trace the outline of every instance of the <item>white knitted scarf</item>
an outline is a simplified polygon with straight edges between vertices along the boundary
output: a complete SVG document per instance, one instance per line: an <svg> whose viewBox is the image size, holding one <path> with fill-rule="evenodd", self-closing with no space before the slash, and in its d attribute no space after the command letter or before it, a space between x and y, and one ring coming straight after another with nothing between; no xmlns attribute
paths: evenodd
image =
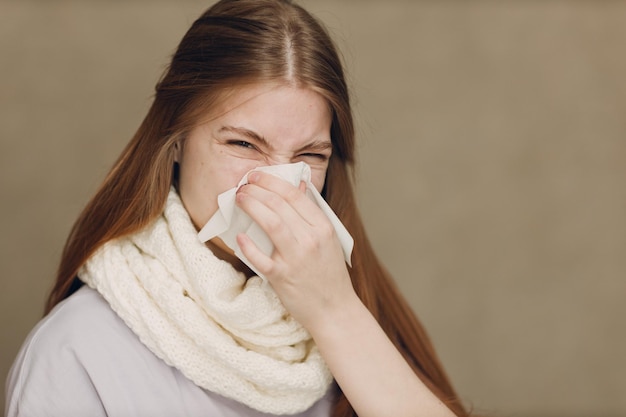
<svg viewBox="0 0 626 417"><path fill-rule="evenodd" d="M258 277L247 278L228 263L217 258L200 240L177 193L173 189L169 194L164 212L153 224L130 236L108 242L93 255L79 272L80 278L104 297L115 311L150 350L169 365L178 369L198 386L235 400L262 412L277 414L293 414L304 411L325 394L332 381L332 376L308 332L288 314L269 284Z"/></svg>

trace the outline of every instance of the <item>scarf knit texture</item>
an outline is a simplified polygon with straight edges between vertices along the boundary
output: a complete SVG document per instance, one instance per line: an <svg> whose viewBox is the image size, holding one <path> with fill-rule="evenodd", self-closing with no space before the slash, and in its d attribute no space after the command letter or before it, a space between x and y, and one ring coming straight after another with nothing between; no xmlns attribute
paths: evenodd
<svg viewBox="0 0 626 417"><path fill-rule="evenodd" d="M101 294L126 324L153 353L169 365L175 367L198 386L237 401L259 411L274 414L295 414L306 410L324 395L332 382L332 376L308 332L290 316L269 284L257 276L248 279L228 263L217 258L201 241L176 191L171 189L163 214L154 222L137 233L105 243L78 272L81 280Z"/></svg>

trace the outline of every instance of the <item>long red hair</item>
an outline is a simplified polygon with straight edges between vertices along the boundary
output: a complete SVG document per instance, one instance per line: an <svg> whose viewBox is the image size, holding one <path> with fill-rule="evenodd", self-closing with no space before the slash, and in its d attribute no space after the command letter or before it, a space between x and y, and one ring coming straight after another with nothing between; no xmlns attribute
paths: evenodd
<svg viewBox="0 0 626 417"><path fill-rule="evenodd" d="M103 244L112 239L138 231L161 215L170 187L176 179L174 147L177 142L184 141L187 134L212 105L232 89L245 84L266 81L285 81L315 90L327 99L333 115L331 130L333 153L329 164L323 195L353 236L356 242L352 260L351 278L356 292L421 379L458 416L468 415L453 389L423 328L387 272L378 260L368 240L357 208L353 187L353 177L355 144L353 119L348 91L340 58L332 41L323 26L305 10L287 0L221 0L195 21L182 40L168 68L156 87L155 99L140 127L121 155L97 192L84 209L71 230L62 255L55 284L50 294L46 308L46 313L81 286L77 273L86 260ZM344 395L340 393L334 408L333 417L356 415Z"/></svg>

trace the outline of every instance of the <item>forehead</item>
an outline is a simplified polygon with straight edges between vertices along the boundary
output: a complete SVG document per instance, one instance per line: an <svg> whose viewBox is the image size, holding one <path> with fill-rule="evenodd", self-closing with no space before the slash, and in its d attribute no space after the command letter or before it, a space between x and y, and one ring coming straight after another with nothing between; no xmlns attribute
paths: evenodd
<svg viewBox="0 0 626 417"><path fill-rule="evenodd" d="M206 119L212 130L221 130L225 127L248 129L269 140L275 139L283 141L322 140L330 140L331 112L326 99L320 94L311 89L281 84L255 84L234 89L223 95L208 114Z"/></svg>
<svg viewBox="0 0 626 417"><path fill-rule="evenodd" d="M246 83L225 89L218 93L213 100L207 115L212 118L216 118L241 107L245 107L252 102L257 102L261 101L266 102L277 101L286 98L292 98L297 95L302 99L315 97L321 103L323 103L330 113L330 106L324 97L313 89L308 87L298 86L281 82L261 82L257 83Z"/></svg>

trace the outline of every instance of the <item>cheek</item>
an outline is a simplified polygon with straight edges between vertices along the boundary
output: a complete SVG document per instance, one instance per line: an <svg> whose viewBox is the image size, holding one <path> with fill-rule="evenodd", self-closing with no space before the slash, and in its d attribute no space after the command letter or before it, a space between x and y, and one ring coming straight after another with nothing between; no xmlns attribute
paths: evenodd
<svg viewBox="0 0 626 417"><path fill-rule="evenodd" d="M184 159L180 167L179 188L182 200L196 228L202 228L218 209L218 203L217 199L220 194L236 186L245 174L258 166L256 162L233 157L218 151L206 158L199 158L195 156Z"/></svg>
<svg viewBox="0 0 626 417"><path fill-rule="evenodd" d="M326 171L326 169L313 169L311 173L311 181L319 193L321 193L325 183Z"/></svg>
<svg viewBox="0 0 626 417"><path fill-rule="evenodd" d="M204 163L196 163L191 159L186 159L180 165L178 188L181 199L192 221L197 228L201 228L217 209L217 201L218 187L213 182L214 178L206 167Z"/></svg>

